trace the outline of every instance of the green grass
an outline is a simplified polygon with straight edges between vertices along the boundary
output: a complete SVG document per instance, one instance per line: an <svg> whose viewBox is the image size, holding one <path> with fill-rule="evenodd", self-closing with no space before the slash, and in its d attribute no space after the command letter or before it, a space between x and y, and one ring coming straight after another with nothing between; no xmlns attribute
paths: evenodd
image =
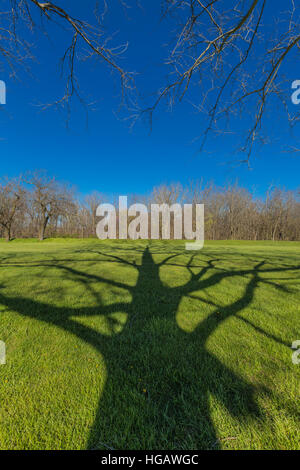
<svg viewBox="0 0 300 470"><path fill-rule="evenodd" d="M291 343L300 338L300 243L242 242L207 242L201 252L185 252L183 242L63 240L0 242L0 339L7 343L7 364L0 366L0 449L7 449L186 449L300 449L299 394L300 365L292 365Z"/></svg>

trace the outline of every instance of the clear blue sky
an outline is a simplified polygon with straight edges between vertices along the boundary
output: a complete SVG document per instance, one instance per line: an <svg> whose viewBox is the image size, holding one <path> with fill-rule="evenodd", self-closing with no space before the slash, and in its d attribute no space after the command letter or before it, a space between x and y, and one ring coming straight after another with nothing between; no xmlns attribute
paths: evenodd
<svg viewBox="0 0 300 470"><path fill-rule="evenodd" d="M219 185L238 179L241 185L251 188L255 187L257 193L263 193L271 182L292 189L299 187L300 155L282 152L284 146L296 145L297 139L293 139L288 128L286 115L280 110L268 117L268 127L272 140L271 144L263 147L259 155L251 159L252 171L245 166L232 166L228 162L238 157L233 152L236 139L234 135L225 140L219 139L210 143L205 153L198 153L199 142L193 140L202 133L205 124L204 117L196 112L188 103L182 103L169 112L163 107L155 114L151 134L146 122L140 122L130 131L125 123L114 116L119 102L118 77L113 77L105 66L86 63L80 64L77 73L83 93L89 101L95 101L95 111L90 112L88 128L86 127L84 111L77 103L73 106L70 130L66 129L65 116L53 109L41 111L36 104L51 102L63 93L63 82L59 75L58 59L62 54L66 38L65 33L53 25L49 31L55 35L51 42L39 35L39 42L34 46L37 61L31 65L31 74L20 72L17 80L10 78L7 70L0 71L0 79L5 80L7 85L7 104L0 109L0 131L1 175L16 175L27 170L44 169L61 179L74 183L82 194L94 190L114 194L146 193L156 184L180 181L184 184L193 179L213 180ZM162 63L167 51L161 45L169 39L168 22L160 22L160 1L142 1L143 9L131 8L126 16L115 0L107 19L111 31L118 31L114 42L129 40L129 49L122 61L127 69L141 73L136 80L143 91L153 92L164 75ZM74 16L90 19L92 10L92 2L56 0L58 4L67 7L71 4L75 11ZM287 63L285 73L289 83L300 78L300 61ZM282 1L272 0L273 10ZM28 39L34 42L35 38L28 35Z"/></svg>

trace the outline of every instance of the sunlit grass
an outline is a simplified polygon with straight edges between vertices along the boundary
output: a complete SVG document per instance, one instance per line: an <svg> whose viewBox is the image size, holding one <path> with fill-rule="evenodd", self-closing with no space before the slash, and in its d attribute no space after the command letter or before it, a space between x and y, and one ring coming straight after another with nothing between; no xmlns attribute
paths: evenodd
<svg viewBox="0 0 300 470"><path fill-rule="evenodd" d="M300 243L242 242L207 242L202 251L193 253L185 251L183 242L61 240L0 242L0 339L6 342L8 362L0 367L0 449L67 449L71 448L158 449L293 449L300 448L299 421L299 392L300 366L292 365L290 344L300 338Z"/></svg>

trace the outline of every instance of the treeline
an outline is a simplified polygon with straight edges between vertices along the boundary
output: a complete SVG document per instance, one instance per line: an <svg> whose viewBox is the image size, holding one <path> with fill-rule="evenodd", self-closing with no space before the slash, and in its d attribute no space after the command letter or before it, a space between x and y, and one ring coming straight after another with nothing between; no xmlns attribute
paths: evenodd
<svg viewBox="0 0 300 470"><path fill-rule="evenodd" d="M205 239L276 240L300 240L300 206L299 191L290 191L277 187L271 187L263 197L257 197L248 190L236 184L218 187L211 183L205 184L201 180L184 187L179 184L163 185L154 188L150 195L144 196L132 195L128 196L128 205L139 202L145 204L150 208L151 203L161 204L188 203L205 203ZM118 208L118 199L112 200L97 191L81 198L71 186L58 181L42 173L38 172L13 179L3 179L0 185L0 235L8 241L14 238L38 237L41 241L46 237L96 237L96 209L100 203L111 202Z"/></svg>

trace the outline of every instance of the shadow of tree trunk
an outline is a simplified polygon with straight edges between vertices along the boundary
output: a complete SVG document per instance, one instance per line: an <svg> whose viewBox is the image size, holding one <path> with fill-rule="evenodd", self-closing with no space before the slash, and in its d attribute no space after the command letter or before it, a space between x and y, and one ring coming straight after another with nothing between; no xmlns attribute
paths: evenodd
<svg viewBox="0 0 300 470"><path fill-rule="evenodd" d="M142 254L141 264L137 265L117 256L102 254L112 261L129 265L138 271L137 283L133 287L58 264L54 265L88 287L90 281L104 282L112 286L129 290L132 297L131 303L122 302L107 306L100 305L95 314L95 308L66 309L19 297L8 297L0 293L0 303L10 309L55 326L72 334L93 347L103 355L106 363L108 377L88 440L87 447L94 449L103 447L103 442L118 449L187 449L189 441L197 443L197 449L220 448L217 432L211 418L210 396L214 396L232 415L242 420L264 418L255 401L256 389L228 368L207 349L207 340L230 316L235 316L252 302L258 282L267 282L260 277L260 273L286 271L297 267L263 269L264 262L259 263L252 269L237 272L222 270L215 272L216 259L208 259L206 265L195 275L192 270L193 255L186 266L190 274L190 279L186 284L176 287L168 287L160 280L160 268L178 255L169 256L159 263L154 262L150 251L147 247ZM193 333L184 332L177 324L175 316L182 298L202 289L219 284L223 279L243 274L250 277L241 298L225 307L217 306L198 326ZM121 333L107 337L91 328L76 321L75 316L106 315L109 322L113 321L109 315L115 312L126 312L127 321ZM141 381L137 384L135 379L137 372Z"/></svg>

